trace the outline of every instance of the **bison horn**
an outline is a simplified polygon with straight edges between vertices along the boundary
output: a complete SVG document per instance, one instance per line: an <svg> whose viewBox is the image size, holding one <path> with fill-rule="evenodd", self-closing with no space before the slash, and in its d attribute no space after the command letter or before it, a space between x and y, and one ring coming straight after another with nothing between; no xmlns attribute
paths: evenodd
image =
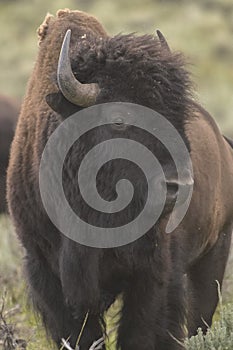
<svg viewBox="0 0 233 350"><path fill-rule="evenodd" d="M167 52L171 53L171 51L167 42L165 38L162 33L158 30L156 32L160 41L162 47L167 50Z"/></svg>
<svg viewBox="0 0 233 350"><path fill-rule="evenodd" d="M73 104L78 105L83 107L87 107L95 104L98 95L100 90L98 84L93 83L89 84L83 84L78 81L75 77L72 71L69 56L69 48L70 44L71 30L69 29L66 33L63 42L58 63L57 78L58 85L62 93L68 101L72 102Z"/></svg>

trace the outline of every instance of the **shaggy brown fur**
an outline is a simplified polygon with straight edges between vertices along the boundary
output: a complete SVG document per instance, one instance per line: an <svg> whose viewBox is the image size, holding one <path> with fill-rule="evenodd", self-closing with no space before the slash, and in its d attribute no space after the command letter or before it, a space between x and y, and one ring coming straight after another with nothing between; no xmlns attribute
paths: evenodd
<svg viewBox="0 0 233 350"><path fill-rule="evenodd" d="M9 160L10 146L13 139L15 126L19 112L19 103L15 100L2 95L0 95L0 213L7 211L6 198L6 172Z"/></svg>
<svg viewBox="0 0 233 350"><path fill-rule="evenodd" d="M94 18L84 13L65 10L59 11L56 17L48 16L39 30L40 47L37 61L29 83L12 148L8 177L8 198L10 210L19 238L26 249L26 269L32 298L36 308L41 314L46 327L59 347L62 338L70 338L71 345L74 346L86 313L89 309L89 318L80 341L81 350L88 350L93 341L102 336L102 316L118 295L122 292L123 304L118 333L118 346L123 350L176 350L184 348L173 338L181 340L185 337L184 324L186 319L189 336L194 335L199 326L206 330L205 323L210 324L218 300L215 280L222 281L231 239L233 200L233 153L230 146L221 135L215 123L208 113L190 99L190 80L181 54L167 52L157 39L151 36L119 35L111 38ZM157 225L139 240L126 246L107 250L84 247L62 236L47 217L41 201L38 182L38 173L41 156L49 136L64 119L81 108L67 101L57 87L56 75L58 59L62 41L67 29L72 29L70 56L74 74L83 83L94 82L99 84L101 92L96 103L123 101L136 103L152 108L167 117L179 131L189 149L193 164L195 185L191 204L185 218L176 230L170 235L163 233L170 215L163 214ZM125 132L116 132L109 127L101 134L91 134L73 146L64 164L64 187L69 200L76 211L81 210L88 216L93 217L81 199L76 180L77 168L88 149L103 140L118 136L135 139L149 148L164 165L170 167L172 162L165 149L149 135L139 134L132 128ZM106 168L99 180L105 195L109 195L108 177L115 179L127 169L130 178L135 185L142 184L133 166L119 161ZM134 201L134 207L128 218L140 207L144 192L143 188Z"/></svg>

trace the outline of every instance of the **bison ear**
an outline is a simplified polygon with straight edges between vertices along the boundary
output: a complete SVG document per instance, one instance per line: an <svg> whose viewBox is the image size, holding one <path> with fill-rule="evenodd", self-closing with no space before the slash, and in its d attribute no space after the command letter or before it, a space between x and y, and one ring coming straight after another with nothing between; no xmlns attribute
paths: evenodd
<svg viewBox="0 0 233 350"><path fill-rule="evenodd" d="M52 110L59 114L64 118L66 118L71 115L83 108L81 108L71 103L63 96L61 92L55 92L57 93L52 93L48 94L45 98L47 103Z"/></svg>
<svg viewBox="0 0 233 350"><path fill-rule="evenodd" d="M46 36L48 31L49 25L54 19L54 16L52 14L48 13L47 14L43 22L37 30L38 38L38 45L40 45Z"/></svg>

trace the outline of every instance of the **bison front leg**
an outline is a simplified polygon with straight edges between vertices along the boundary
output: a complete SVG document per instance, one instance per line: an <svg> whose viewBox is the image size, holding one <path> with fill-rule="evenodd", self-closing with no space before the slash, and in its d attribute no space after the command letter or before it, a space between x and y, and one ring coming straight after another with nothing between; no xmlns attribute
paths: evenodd
<svg viewBox="0 0 233 350"><path fill-rule="evenodd" d="M77 336L81 335L79 344L81 350L88 350L94 342L103 337L104 329L103 314L105 310L100 301L99 270L99 257L100 251L96 249L87 247L81 246L70 240L63 238L62 247L60 251L60 262L59 260L61 282L62 286L63 294L67 304L70 308L73 317L77 326Z"/></svg>
<svg viewBox="0 0 233 350"><path fill-rule="evenodd" d="M218 297L217 281L222 285L223 278L231 243L232 229L232 225L227 226L222 233L220 233L217 241L213 247L203 256L191 266L188 272L188 280L190 301L189 304L189 311L188 324L189 336L192 336L196 334L199 327L206 333L208 326L211 326L213 315L217 306L219 298Z"/></svg>
<svg viewBox="0 0 233 350"><path fill-rule="evenodd" d="M31 298L34 306L41 316L47 331L51 336L57 345L59 350L61 346L62 338L67 339L69 338L70 343L75 346L78 333L78 326L75 320L71 316L71 312L65 304L60 281L54 274L40 250L39 247L35 247L35 253L26 255L26 271L30 289Z"/></svg>
<svg viewBox="0 0 233 350"><path fill-rule="evenodd" d="M118 336L118 348L122 350L181 350L183 347L180 342L176 340L184 337L182 330L182 325L179 324L180 318L180 313L179 306L182 311L184 306L175 294L170 296L173 300L167 301L167 291L168 283L155 277L151 272L145 271L134 276L127 291L123 294L123 303L122 314L119 327ZM177 311L173 310L173 321L170 318L168 307L174 305L175 301L178 303L175 307ZM174 326L171 329L171 324Z"/></svg>

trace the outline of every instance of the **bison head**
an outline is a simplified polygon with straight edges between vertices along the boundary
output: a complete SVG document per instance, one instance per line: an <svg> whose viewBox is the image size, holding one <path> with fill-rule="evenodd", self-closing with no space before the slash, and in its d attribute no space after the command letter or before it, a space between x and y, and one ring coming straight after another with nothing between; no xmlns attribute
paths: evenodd
<svg viewBox="0 0 233 350"><path fill-rule="evenodd" d="M47 103L56 114L48 113L49 119L53 121L54 127L73 114L78 111L82 111L91 106L100 106L95 114L97 126L84 134L71 147L65 159L63 170L63 182L65 194L73 210L84 220L91 224L107 227L121 226L137 217L146 203L148 196L148 184L141 168L127 159L119 158L106 162L99 170L96 179L96 185L98 192L103 199L111 204L118 196L117 185L120 180L126 179L134 186L134 193L131 201L117 217L114 213L103 213L90 207L83 199L78 184L78 175L82 162L89 151L99 144L109 140L120 139L133 140L143 145L156 157L163 168L166 178L158 178L156 174L152 174L150 180L154 182L154 189L168 185L166 210L170 211L174 204L177 194L178 186L182 185L177 176L176 168L172 158L165 146L151 134L135 126L132 117L135 111L119 110L110 108L107 114L101 110L101 105L112 102L124 102L148 107L164 116L179 132L188 147L188 141L185 137L184 126L191 106L189 77L184 67L184 61L180 54L171 52L162 34L158 31L158 38L151 35L137 36L133 34L110 37L100 29L96 32L87 20L82 23L78 21L83 15L78 12L62 12L58 16L58 20L54 20L52 30L48 28L46 34L41 43L41 55L46 57L40 63L48 62L47 73L43 75L47 80L45 99ZM90 162L85 178L86 185L90 187L93 167ZM110 160L113 146L106 142L106 148L102 150ZM186 185L191 183L189 177L185 176L182 183ZM66 16L70 17L70 22L61 22ZM107 117L105 125L101 122ZM57 42L55 33L59 34ZM98 128L98 121L102 123ZM58 40L60 45L58 52Z"/></svg>

